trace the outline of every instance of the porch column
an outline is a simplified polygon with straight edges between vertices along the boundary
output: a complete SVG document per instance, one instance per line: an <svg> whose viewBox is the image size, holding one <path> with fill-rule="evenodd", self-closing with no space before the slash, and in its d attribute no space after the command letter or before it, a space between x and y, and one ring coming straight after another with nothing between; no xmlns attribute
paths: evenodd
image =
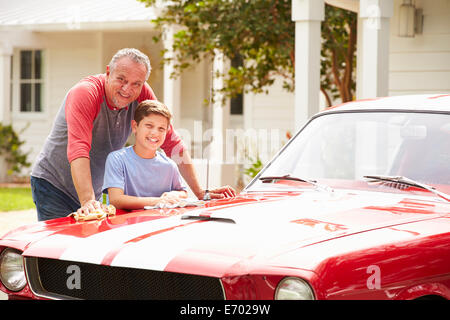
<svg viewBox="0 0 450 320"><path fill-rule="evenodd" d="M10 110L11 98L10 94L11 64L11 56L13 55L13 51L12 47L8 44L4 43L0 43L0 121L3 125L7 125L11 124L11 114Z"/></svg>
<svg viewBox="0 0 450 320"><path fill-rule="evenodd" d="M389 94L389 61L390 19L393 15L393 0L360 0L358 28L357 75L357 80L356 93L357 99L364 99L385 96Z"/></svg>
<svg viewBox="0 0 450 320"><path fill-rule="evenodd" d="M174 70L174 60L164 64L164 81L163 102L169 109L172 113L173 117L173 121L172 122L175 129L179 127L180 123L181 113L181 76L174 78L170 76ZM163 37L163 41L165 49L167 50L165 54L165 58L170 58L175 59L175 55L173 51L173 36L175 32L174 27L168 27L164 29Z"/></svg>
<svg viewBox="0 0 450 320"><path fill-rule="evenodd" d="M211 142L207 149L208 151L204 154L210 159L209 178L209 188L227 184L234 184L233 179L236 173L232 171L233 164L225 164L226 155L224 153L226 140L225 138L226 130L229 126L229 121L230 107L228 101L229 100L223 101L223 94L218 91L224 87L223 78L218 74L224 74L227 70L228 64L224 55L220 51L216 51L213 63L213 73L212 77L213 95L212 113L211 122L211 131L203 137Z"/></svg>
<svg viewBox="0 0 450 320"><path fill-rule="evenodd" d="M296 130L300 129L311 116L319 111L320 107L320 62L321 40L321 23L324 19L325 8L323 0L292 0L292 19L295 23L295 114L294 118Z"/></svg>

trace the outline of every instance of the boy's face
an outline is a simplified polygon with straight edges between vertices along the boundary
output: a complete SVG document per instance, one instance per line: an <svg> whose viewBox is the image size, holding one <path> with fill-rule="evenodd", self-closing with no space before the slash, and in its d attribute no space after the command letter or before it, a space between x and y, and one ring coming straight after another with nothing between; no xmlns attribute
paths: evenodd
<svg viewBox="0 0 450 320"><path fill-rule="evenodd" d="M151 114L145 117L138 123L134 120L132 120L132 130L135 135L136 139L135 144L139 151L154 153L163 143L165 139L168 128L169 123L167 118L161 115L157 114Z"/></svg>

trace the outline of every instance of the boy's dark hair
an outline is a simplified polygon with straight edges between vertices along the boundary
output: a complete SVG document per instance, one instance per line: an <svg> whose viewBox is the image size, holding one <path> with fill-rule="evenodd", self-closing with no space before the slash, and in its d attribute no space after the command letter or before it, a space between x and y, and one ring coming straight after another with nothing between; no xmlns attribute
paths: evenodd
<svg viewBox="0 0 450 320"><path fill-rule="evenodd" d="M143 118L148 116L151 114L155 114L163 116L168 120L169 125L172 117L172 115L170 111L167 106L160 102L156 100L143 100L138 106L135 111L134 118L138 125Z"/></svg>

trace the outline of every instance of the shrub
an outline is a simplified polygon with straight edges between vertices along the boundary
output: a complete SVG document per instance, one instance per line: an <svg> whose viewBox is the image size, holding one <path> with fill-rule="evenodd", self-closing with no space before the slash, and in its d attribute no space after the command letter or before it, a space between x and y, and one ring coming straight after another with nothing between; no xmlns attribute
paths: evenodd
<svg viewBox="0 0 450 320"><path fill-rule="evenodd" d="M11 125L4 125L0 123L0 156L3 156L8 164L10 165L7 173L10 175L14 173L19 173L22 169L30 166L31 164L27 160L28 153L21 153L20 146L25 143L20 140L18 134L14 130Z"/></svg>

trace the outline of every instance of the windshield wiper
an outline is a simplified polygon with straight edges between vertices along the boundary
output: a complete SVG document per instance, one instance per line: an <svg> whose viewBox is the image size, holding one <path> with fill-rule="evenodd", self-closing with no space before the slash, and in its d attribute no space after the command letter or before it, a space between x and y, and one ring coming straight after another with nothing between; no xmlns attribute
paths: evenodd
<svg viewBox="0 0 450 320"><path fill-rule="evenodd" d="M364 176L364 178L373 180L370 182L381 181L382 181L398 183L409 186L417 187L428 191L450 202L450 195L446 194L435 189L435 188L417 181L408 178L403 176L396 176L374 175L367 175L369 176Z"/></svg>
<svg viewBox="0 0 450 320"><path fill-rule="evenodd" d="M332 192L334 191L331 187L317 183L317 181L315 180L306 179L302 178L295 177L288 174L287 175L279 176L268 176L260 177L259 180L262 180L263 183L266 183L279 180L286 180L303 182L308 183L314 186L318 189L323 190L328 192Z"/></svg>

